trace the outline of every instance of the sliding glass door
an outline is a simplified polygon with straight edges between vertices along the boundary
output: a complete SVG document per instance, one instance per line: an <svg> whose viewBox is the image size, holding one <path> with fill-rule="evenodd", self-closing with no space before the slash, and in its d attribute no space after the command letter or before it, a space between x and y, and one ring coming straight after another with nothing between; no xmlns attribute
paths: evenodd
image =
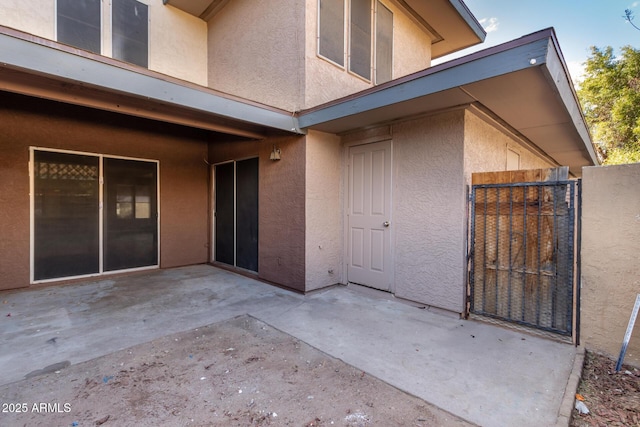
<svg viewBox="0 0 640 427"><path fill-rule="evenodd" d="M132 160L107 158L104 160L105 190L104 257L104 271L111 271L156 265L158 261L158 253L157 238L158 234L157 219L157 168L156 163Z"/></svg>
<svg viewBox="0 0 640 427"><path fill-rule="evenodd" d="M215 243L214 260L229 265L252 271L258 272L258 188L259 178L258 157L244 160L216 165L215 170Z"/></svg>
<svg viewBox="0 0 640 427"><path fill-rule="evenodd" d="M33 149L32 198L32 278L33 282L63 278L99 274L109 271L158 266L158 200L157 193L158 171L157 162L107 157L96 155Z"/></svg>
<svg viewBox="0 0 640 427"><path fill-rule="evenodd" d="M55 152L38 151L34 152L33 180L33 211L34 232L33 252L34 264L33 279L38 280L92 274L99 272L100 257L99 250L99 157Z"/></svg>

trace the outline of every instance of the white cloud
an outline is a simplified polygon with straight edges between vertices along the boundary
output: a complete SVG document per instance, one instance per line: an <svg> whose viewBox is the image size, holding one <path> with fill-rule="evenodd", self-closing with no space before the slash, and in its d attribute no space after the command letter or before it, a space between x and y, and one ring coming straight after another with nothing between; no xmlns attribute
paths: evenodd
<svg viewBox="0 0 640 427"><path fill-rule="evenodd" d="M487 33L490 33L498 30L499 23L498 18L494 17L490 17L492 18L484 18L479 21L479 22Z"/></svg>
<svg viewBox="0 0 640 427"><path fill-rule="evenodd" d="M630 7L632 8L636 8L640 3L639 1L636 1L632 3Z"/></svg>
<svg viewBox="0 0 640 427"><path fill-rule="evenodd" d="M580 61L568 61L567 66L574 85L578 86L583 79L585 70L584 63Z"/></svg>

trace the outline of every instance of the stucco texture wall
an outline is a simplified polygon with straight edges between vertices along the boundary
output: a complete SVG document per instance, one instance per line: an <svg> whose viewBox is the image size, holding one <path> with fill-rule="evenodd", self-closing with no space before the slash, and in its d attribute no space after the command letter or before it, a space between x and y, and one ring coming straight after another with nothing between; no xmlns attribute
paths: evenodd
<svg viewBox="0 0 640 427"><path fill-rule="evenodd" d="M227 4L208 24L208 84L211 88L289 111L296 111L303 107L302 90L304 83L304 5L296 0L272 0L266 1L244 0L235 0Z"/></svg>
<svg viewBox="0 0 640 427"><path fill-rule="evenodd" d="M29 189L28 158L30 146L157 160L160 162L160 264L162 268L206 262L208 249L208 169L203 159L207 154L207 133L182 127L155 122L2 92L0 99L0 208L0 289L23 287L29 285Z"/></svg>
<svg viewBox="0 0 640 427"><path fill-rule="evenodd" d="M207 67L207 24L202 20L173 7L163 5L161 0L150 1L149 18L149 69L181 79L205 86L208 82Z"/></svg>
<svg viewBox="0 0 640 427"><path fill-rule="evenodd" d="M0 2L0 25L9 27L47 39L55 40L55 27L54 23L55 9L55 1L29 0L4 0Z"/></svg>
<svg viewBox="0 0 640 427"><path fill-rule="evenodd" d="M211 164L259 156L259 190L258 278L299 291L305 291L305 136L284 136L268 138L260 141L229 141L212 143L209 148L209 160ZM281 161L271 161L269 157L274 144L281 150Z"/></svg>
<svg viewBox="0 0 640 427"><path fill-rule="evenodd" d="M465 185L463 175L464 149L464 111L456 111L393 125L394 182L393 187L393 214L392 223L394 234L395 260L395 294L399 297L460 313L464 311L465 273Z"/></svg>
<svg viewBox="0 0 640 427"><path fill-rule="evenodd" d="M305 244L306 264L306 292L342 282L343 240L342 182L343 172L343 150L339 136L312 131L307 135L306 154L306 240Z"/></svg>
<svg viewBox="0 0 640 427"><path fill-rule="evenodd" d="M526 147L480 118L472 112L467 110L465 114L464 156L465 174L465 180L467 184L471 184L471 173L502 171L507 170L507 149L512 150L520 155L520 170L556 167L551 162Z"/></svg>
<svg viewBox="0 0 640 427"><path fill-rule="evenodd" d="M419 25L391 1L387 1L383 3L392 11L394 17L393 64L393 78L398 78L430 67L431 63L431 38Z"/></svg>
<svg viewBox="0 0 640 427"><path fill-rule="evenodd" d="M323 58L318 55L318 0L306 0L305 64L304 108L308 108L370 88L373 84L347 71L346 67L341 67ZM427 33L410 18L395 2L385 1L384 5L392 11L394 20L393 49L393 79L430 67L431 62L431 40ZM348 44L345 39L345 48Z"/></svg>
<svg viewBox="0 0 640 427"><path fill-rule="evenodd" d="M586 348L602 352L613 357L618 356L637 294L640 293L640 265L637 258L640 253L640 194L638 187L640 180L640 164L583 168L582 218L581 325L581 342ZM640 367L640 330L637 321L626 355L625 362Z"/></svg>

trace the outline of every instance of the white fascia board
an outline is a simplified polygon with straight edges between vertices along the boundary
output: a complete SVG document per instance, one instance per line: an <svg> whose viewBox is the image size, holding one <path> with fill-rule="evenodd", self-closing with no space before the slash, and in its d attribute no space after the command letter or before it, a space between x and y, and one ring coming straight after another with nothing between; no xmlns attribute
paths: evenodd
<svg viewBox="0 0 640 427"><path fill-rule="evenodd" d="M76 84L94 87L107 91L120 93L188 109L195 110L225 118L291 132L300 133L296 119L292 114L258 106L217 95L144 74L139 73L104 62L98 61L44 45L4 34L0 34L0 67L8 67L26 72L74 82Z"/></svg>

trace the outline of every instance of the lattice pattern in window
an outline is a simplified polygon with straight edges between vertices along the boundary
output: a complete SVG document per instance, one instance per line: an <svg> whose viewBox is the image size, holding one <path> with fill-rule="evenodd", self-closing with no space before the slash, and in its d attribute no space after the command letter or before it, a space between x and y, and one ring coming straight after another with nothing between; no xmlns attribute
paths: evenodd
<svg viewBox="0 0 640 427"><path fill-rule="evenodd" d="M58 163L40 162L35 162L35 177L39 179L60 180L98 180L98 166L71 164Z"/></svg>

